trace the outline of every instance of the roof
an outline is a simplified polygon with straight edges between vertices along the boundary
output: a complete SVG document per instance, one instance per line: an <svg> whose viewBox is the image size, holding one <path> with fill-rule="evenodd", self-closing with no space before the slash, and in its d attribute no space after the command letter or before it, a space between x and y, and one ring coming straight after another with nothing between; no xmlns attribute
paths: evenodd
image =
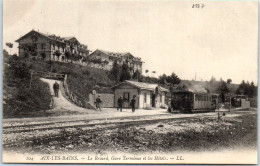
<svg viewBox="0 0 260 166"><path fill-rule="evenodd" d="M120 52L122 53L117 52L113 52L105 51L100 49L96 49L92 54L93 54L93 53L98 51L103 53L110 57L118 58L122 58L126 57L125 58L129 56L131 56L133 60L139 62L143 62L140 60L142 59L134 56L129 52Z"/></svg>
<svg viewBox="0 0 260 166"><path fill-rule="evenodd" d="M16 42L18 42L24 38L31 33L37 33L49 39L50 40L58 42L65 44L65 41L69 41L73 39L79 44L80 44L76 38L74 37L63 37L57 36L54 34L47 34L37 31L33 30L29 32L23 36L16 40Z"/></svg>
<svg viewBox="0 0 260 166"><path fill-rule="evenodd" d="M167 92L169 92L169 90L160 86L157 84L153 84L141 82L126 80L125 81L113 87L114 88L122 84L128 84L138 88L139 89L141 89L153 91L156 89L157 86L160 90L160 91Z"/></svg>
<svg viewBox="0 0 260 166"><path fill-rule="evenodd" d="M70 40L74 38L76 38L72 36L70 37L62 37L66 40Z"/></svg>
<svg viewBox="0 0 260 166"><path fill-rule="evenodd" d="M33 30L29 32L23 36L16 40L16 42L18 42L24 38L31 33L37 33L49 39L50 40L51 40L65 44L64 43L63 41L58 38L60 37L55 38L54 36L56 35L48 35L41 32L40 32Z"/></svg>

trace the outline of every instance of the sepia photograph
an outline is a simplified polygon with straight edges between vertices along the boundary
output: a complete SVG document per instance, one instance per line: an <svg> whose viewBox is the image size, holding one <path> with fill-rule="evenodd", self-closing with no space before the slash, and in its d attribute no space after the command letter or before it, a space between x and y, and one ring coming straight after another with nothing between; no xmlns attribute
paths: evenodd
<svg viewBox="0 0 260 166"><path fill-rule="evenodd" d="M2 163L62 163L111 164L258 164L258 150L257 137L258 122L258 1L225 0L221 1L177 0L153 1L133 0L3 0L2 81Z"/></svg>

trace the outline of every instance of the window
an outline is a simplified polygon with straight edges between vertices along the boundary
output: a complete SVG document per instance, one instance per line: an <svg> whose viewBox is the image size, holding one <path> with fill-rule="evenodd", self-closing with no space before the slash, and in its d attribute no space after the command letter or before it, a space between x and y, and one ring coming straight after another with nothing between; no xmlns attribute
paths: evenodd
<svg viewBox="0 0 260 166"><path fill-rule="evenodd" d="M124 92L124 99L125 101L129 101L129 92Z"/></svg>
<svg viewBox="0 0 260 166"><path fill-rule="evenodd" d="M41 53L41 56L43 60L46 58L46 54L45 53Z"/></svg>
<svg viewBox="0 0 260 166"><path fill-rule="evenodd" d="M46 43L42 43L41 45L41 49L46 49Z"/></svg>
<svg viewBox="0 0 260 166"><path fill-rule="evenodd" d="M162 103L162 95L160 95L160 103Z"/></svg>
<svg viewBox="0 0 260 166"><path fill-rule="evenodd" d="M147 101L147 95L148 94L144 93L144 103L148 102Z"/></svg>
<svg viewBox="0 0 260 166"><path fill-rule="evenodd" d="M199 95L196 95L197 99L197 101L200 101L200 99Z"/></svg>
<svg viewBox="0 0 260 166"><path fill-rule="evenodd" d="M37 44L33 44L33 48L35 52L37 49Z"/></svg>

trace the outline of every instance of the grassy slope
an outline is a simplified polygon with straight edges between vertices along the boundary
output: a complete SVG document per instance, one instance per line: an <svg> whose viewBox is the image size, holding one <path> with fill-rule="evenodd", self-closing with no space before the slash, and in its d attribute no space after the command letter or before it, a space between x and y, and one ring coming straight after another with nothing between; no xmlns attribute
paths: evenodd
<svg viewBox="0 0 260 166"><path fill-rule="evenodd" d="M5 51L4 53L4 63L5 61L4 67L3 90L3 115L5 118L12 117L24 117L31 116L33 112L50 109L51 100L51 96L48 85L40 80L38 77L33 77L31 87L30 89L30 77L28 65L19 58L12 56L14 57L9 56Z"/></svg>
<svg viewBox="0 0 260 166"><path fill-rule="evenodd" d="M68 85L70 90L78 96L86 100L88 99L88 94L92 92L93 89L97 90L97 92L108 93L112 93L111 87L115 84L109 80L108 75L108 71L106 71L99 69L94 68L70 63L65 63L49 61L48 62L42 61L33 61L28 63L31 69L39 71L54 72L68 74Z"/></svg>

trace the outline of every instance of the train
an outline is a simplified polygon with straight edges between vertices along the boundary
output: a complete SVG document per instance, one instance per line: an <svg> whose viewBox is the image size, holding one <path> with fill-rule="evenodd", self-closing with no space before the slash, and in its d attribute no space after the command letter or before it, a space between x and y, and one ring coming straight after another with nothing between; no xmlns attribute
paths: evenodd
<svg viewBox="0 0 260 166"><path fill-rule="evenodd" d="M180 111L182 113L186 113L205 112L215 112L217 105L219 101L219 96L218 94L208 93L200 93L194 92L187 90L181 90L183 91L172 92L170 99L169 107L168 108L168 112L176 111Z"/></svg>

